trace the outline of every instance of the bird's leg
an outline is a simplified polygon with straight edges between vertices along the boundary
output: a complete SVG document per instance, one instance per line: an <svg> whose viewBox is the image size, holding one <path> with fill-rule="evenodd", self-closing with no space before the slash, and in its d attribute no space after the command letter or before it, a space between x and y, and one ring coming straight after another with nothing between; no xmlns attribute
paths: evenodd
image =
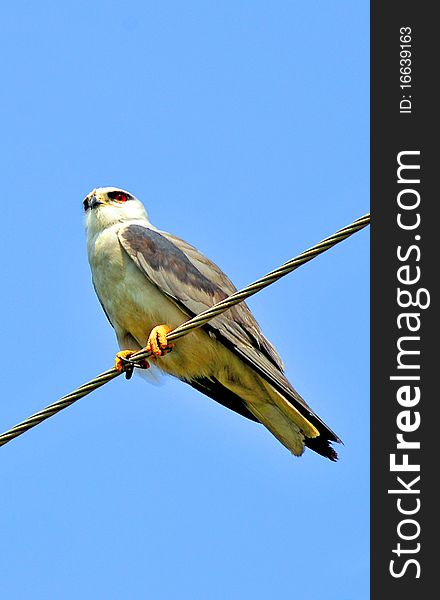
<svg viewBox="0 0 440 600"><path fill-rule="evenodd" d="M147 369L151 366L146 359L142 359L134 365L129 359L137 350L122 350L116 354L114 365L115 369L120 373L125 372L126 376L126 379L131 379L133 372L135 366L139 368Z"/></svg>
<svg viewBox="0 0 440 600"><path fill-rule="evenodd" d="M168 343L167 338L167 334L173 329L167 325L158 325L152 329L147 341L146 348L147 351L151 352L152 355L156 357L160 357L167 353L171 351L174 346L172 343Z"/></svg>
<svg viewBox="0 0 440 600"><path fill-rule="evenodd" d="M147 341L146 348L154 357L160 357L171 351L174 345L167 342L167 334L173 329L167 325L158 325L152 329ZM130 379L133 373L134 367L147 369L151 366L146 359L142 359L134 364L129 359L137 350L122 350L116 354L114 365L115 369L120 373L125 372L127 379Z"/></svg>

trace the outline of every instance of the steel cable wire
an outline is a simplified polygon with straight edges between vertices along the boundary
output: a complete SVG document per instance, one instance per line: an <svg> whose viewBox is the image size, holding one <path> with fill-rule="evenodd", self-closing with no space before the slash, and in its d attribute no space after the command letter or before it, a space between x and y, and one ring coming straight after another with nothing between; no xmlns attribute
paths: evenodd
<svg viewBox="0 0 440 600"><path fill-rule="evenodd" d="M276 269L180 325L167 335L167 341L172 342L186 335L190 332L205 325L207 322L271 284L278 280L368 225L370 221L370 215L366 214L352 223L326 238L316 245L283 264ZM111 368L31 416L0 435L0 446L2 446L75 402L120 375L121 373L114 368ZM137 361L147 358L151 355L145 348L132 355L128 361L136 365Z"/></svg>

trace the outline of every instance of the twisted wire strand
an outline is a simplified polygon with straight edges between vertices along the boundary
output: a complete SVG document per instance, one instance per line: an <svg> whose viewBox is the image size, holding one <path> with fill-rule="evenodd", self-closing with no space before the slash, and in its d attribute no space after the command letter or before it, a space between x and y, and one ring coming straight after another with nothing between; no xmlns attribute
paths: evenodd
<svg viewBox="0 0 440 600"><path fill-rule="evenodd" d="M167 341L172 342L186 335L191 331L201 327L217 316L275 282L365 227L370 223L370 214L366 214L309 249L300 254L264 276L180 325L167 335ZM116 368L111 368L76 389L48 406L39 411L0 435L0 446L4 445L25 432L107 383L121 374ZM139 360L147 358L151 353L143 349L131 355L129 361L135 365Z"/></svg>

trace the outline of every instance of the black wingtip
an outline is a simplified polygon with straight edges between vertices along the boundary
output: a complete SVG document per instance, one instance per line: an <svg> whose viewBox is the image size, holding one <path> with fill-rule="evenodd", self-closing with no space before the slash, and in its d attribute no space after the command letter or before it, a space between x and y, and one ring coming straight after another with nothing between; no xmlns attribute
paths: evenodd
<svg viewBox="0 0 440 600"><path fill-rule="evenodd" d="M338 461L338 454L331 445L329 440L319 436L315 438L305 438L305 445L312 450L334 462Z"/></svg>

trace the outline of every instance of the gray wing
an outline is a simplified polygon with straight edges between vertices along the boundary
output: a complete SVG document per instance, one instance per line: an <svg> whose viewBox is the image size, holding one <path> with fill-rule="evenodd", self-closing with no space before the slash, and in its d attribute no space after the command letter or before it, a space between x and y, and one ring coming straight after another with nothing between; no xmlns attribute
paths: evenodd
<svg viewBox="0 0 440 600"><path fill-rule="evenodd" d="M142 272L165 294L175 302L190 316L194 316L237 290L221 270L193 247L177 237L136 224L121 228L118 235L121 245ZM341 441L318 417L294 389L283 374L283 364L272 345L264 336L246 304L242 302L209 322L205 327L224 343L233 352L256 371L277 390L320 431L320 438L335 441Z"/></svg>
<svg viewBox="0 0 440 600"><path fill-rule="evenodd" d="M182 240L165 232L159 232L142 225L130 225L119 230L119 239L124 249L145 275L190 316L194 316L235 292L236 288L221 270L193 247ZM279 371L283 371L283 363L273 346L264 336L246 304L242 302L219 316L211 320L208 327L213 333L217 332L234 344L245 347L255 347Z"/></svg>
<svg viewBox="0 0 440 600"><path fill-rule="evenodd" d="M228 311L219 317L221 323L225 317L228 326L232 320L235 335L243 337L243 343L249 338L254 346L268 358L280 371L284 372L284 365L281 358L272 344L263 334L256 320L245 302L242 302L232 309L233 313ZM180 238L171 234L164 232L160 233L182 251L199 272L219 288L224 297L231 295L237 291L236 287L219 267L202 254L195 248Z"/></svg>

